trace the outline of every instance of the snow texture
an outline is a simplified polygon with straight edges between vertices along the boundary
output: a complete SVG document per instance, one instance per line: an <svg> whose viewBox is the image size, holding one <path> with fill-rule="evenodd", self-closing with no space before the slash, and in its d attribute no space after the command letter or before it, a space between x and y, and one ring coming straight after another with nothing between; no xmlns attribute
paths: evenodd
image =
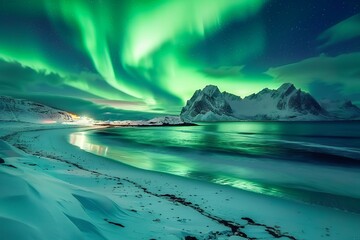
<svg viewBox="0 0 360 240"><path fill-rule="evenodd" d="M69 144L65 139L74 131L86 131L92 128L73 128L59 129L59 125L42 125L14 122L0 122L0 156L5 162L0 164L0 236L4 239L100 239L159 239L169 240L178 239L315 239L357 239L360 233L358 226L360 219L359 215L335 209L300 203L244 191L224 186L153 172L137 169L82 151L77 147Z"/></svg>
<svg viewBox="0 0 360 240"><path fill-rule="evenodd" d="M0 96L0 120L7 121L11 121L28 122L37 123L64 122L73 120L71 115L67 112L49 107L42 104L22 99L17 99L10 97L4 96Z"/></svg>

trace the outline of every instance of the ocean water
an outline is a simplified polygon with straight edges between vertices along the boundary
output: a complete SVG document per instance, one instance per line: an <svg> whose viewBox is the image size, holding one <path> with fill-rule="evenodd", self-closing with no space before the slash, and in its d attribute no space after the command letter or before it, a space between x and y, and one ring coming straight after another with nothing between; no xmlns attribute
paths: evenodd
<svg viewBox="0 0 360 240"><path fill-rule="evenodd" d="M226 185L244 190L277 197L340 209L346 211L360 213L360 122L230 122L228 123L203 123L199 126L179 127L121 127L74 133L70 135L69 141L83 150L121 162L135 167L153 171L163 172L181 176Z"/></svg>

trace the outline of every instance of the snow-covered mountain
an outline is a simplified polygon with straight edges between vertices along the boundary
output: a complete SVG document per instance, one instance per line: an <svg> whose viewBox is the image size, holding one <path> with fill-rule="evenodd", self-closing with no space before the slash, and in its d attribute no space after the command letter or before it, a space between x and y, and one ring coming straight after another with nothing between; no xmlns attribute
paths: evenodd
<svg viewBox="0 0 360 240"><path fill-rule="evenodd" d="M242 100L231 97L235 95L230 95L227 93L221 93L217 87L212 85L208 85L202 90L197 90L194 94L190 100L188 100L186 106L182 110L180 116L185 121L216 121L220 120L225 121L229 121L236 120L233 114L233 110L228 102L234 102Z"/></svg>
<svg viewBox="0 0 360 240"><path fill-rule="evenodd" d="M10 97L4 96L0 96L0 120L5 121L15 121L26 122L41 123L60 122L73 121L71 114L67 113L67 112L52 108L41 104L26 100L22 99L17 99Z"/></svg>
<svg viewBox="0 0 360 240"><path fill-rule="evenodd" d="M353 119L357 114L357 107L350 103L344 104L339 113L333 109L328 109L318 103L310 94L298 89L292 83L285 83L277 89L271 90L266 88L259 92L246 97L243 99L238 96L225 92L221 93L217 86L209 85L202 90L197 90L192 97L183 108L180 115L183 120L192 121L226 121L249 120L321 120L344 119ZM339 109L337 106L333 108Z"/></svg>
<svg viewBox="0 0 360 240"><path fill-rule="evenodd" d="M332 117L340 119L360 119L360 108L359 108L350 101L348 100L345 101L341 100L333 100L323 99L319 101L320 104Z"/></svg>

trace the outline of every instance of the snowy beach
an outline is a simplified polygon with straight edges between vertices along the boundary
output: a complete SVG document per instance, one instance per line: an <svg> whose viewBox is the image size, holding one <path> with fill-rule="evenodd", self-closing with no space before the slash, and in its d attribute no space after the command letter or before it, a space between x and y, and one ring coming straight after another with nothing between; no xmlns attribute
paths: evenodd
<svg viewBox="0 0 360 240"><path fill-rule="evenodd" d="M0 240L322 240L360 240L360 0L335 1L237 0L16 0L0 1Z"/></svg>
<svg viewBox="0 0 360 240"><path fill-rule="evenodd" d="M83 151L67 142L69 135L74 132L91 130L95 127L65 127L61 125L43 125L8 122L2 122L0 129L1 138L0 147L0 158L4 161L0 165L1 192L0 197L0 235L10 239L231 239L360 239L359 225L360 215L327 207L316 206L259 194L228 187L161 173L142 170Z"/></svg>

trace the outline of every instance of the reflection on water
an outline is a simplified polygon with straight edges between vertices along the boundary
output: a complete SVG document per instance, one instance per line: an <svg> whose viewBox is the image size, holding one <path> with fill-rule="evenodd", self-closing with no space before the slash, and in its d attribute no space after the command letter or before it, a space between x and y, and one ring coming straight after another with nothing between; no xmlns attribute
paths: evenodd
<svg viewBox="0 0 360 240"><path fill-rule="evenodd" d="M138 128L112 128L71 134L69 142L85 150L139 168L182 176L234 187L262 194L288 198L307 202L324 204L328 201L337 208L360 212L360 124L356 122L348 123L308 123L264 122L243 122L239 123L221 123L205 124L194 127ZM322 200L325 193L328 200Z"/></svg>
<svg viewBox="0 0 360 240"><path fill-rule="evenodd" d="M215 183L223 185L227 185L249 191L263 194L275 196L279 197L283 197L283 195L280 189L273 187L270 186L266 187L264 185L249 181L243 179L231 178L224 176L225 177L215 179Z"/></svg>
<svg viewBox="0 0 360 240"><path fill-rule="evenodd" d="M88 141L86 134L86 133L81 132L79 133L71 134L70 137L70 143L77 146L86 151L94 153L101 156L107 156L108 148L109 147L101 145L93 144Z"/></svg>
<svg viewBox="0 0 360 240"><path fill-rule="evenodd" d="M165 155L161 153L153 153L149 154L141 149L132 149L117 147L113 146L109 148L107 145L103 145L90 141L91 137L85 132L79 132L70 134L70 143L77 146L82 149L89 152L112 159L117 160L132 166L148 170L167 172L182 176L188 176L191 171L191 166L188 166L181 164L181 161L177 161L175 156L170 157ZM155 163L154 159L158 160Z"/></svg>

